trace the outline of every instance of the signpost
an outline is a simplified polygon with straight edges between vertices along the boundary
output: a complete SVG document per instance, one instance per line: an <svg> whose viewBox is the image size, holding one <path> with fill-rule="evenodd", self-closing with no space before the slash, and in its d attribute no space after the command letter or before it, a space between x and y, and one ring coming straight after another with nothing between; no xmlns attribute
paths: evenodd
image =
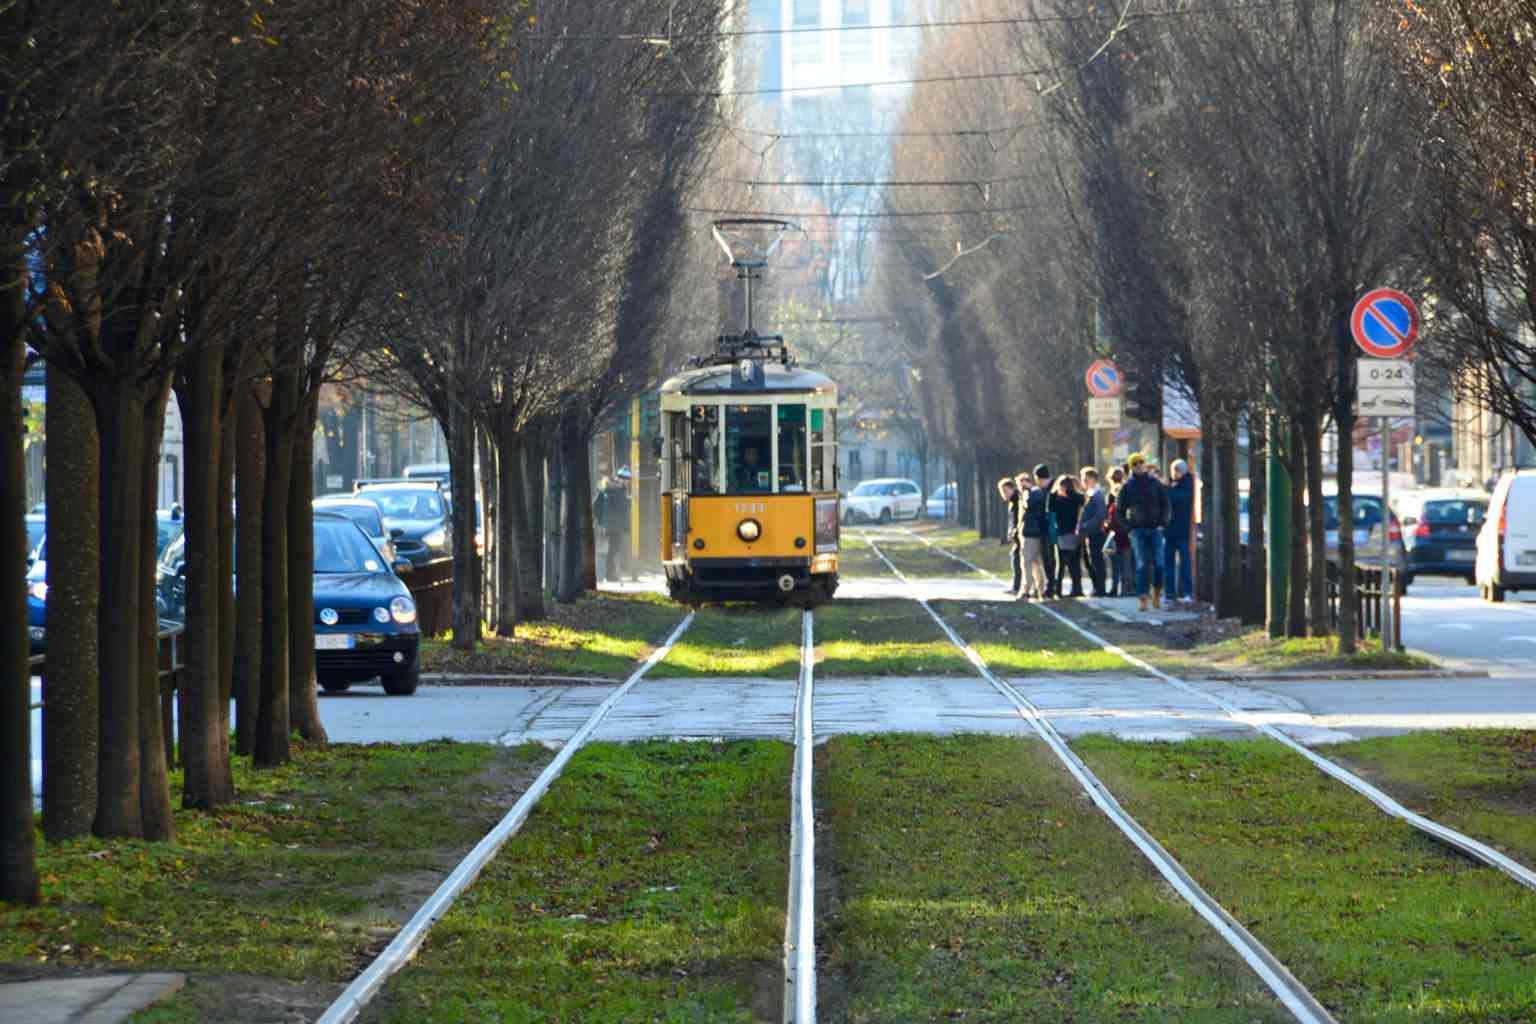
<svg viewBox="0 0 1536 1024"><path fill-rule="evenodd" d="M1108 359L1097 359L1089 366L1085 374L1085 382L1090 395L1088 413L1088 425L1094 435L1095 463L1108 446L1099 431L1115 431L1121 427L1123 403L1124 378L1118 367Z"/></svg>
<svg viewBox="0 0 1536 1024"><path fill-rule="evenodd" d="M1382 437L1382 505L1383 509L1381 550L1382 588L1382 648L1384 652L1393 648L1394 627L1392 619L1393 598L1390 491L1390 415L1412 415L1414 408L1414 366L1407 358L1417 339L1420 323L1417 307L1409 296L1391 289L1374 289L1358 300L1350 318L1351 332L1356 344L1370 358L1359 360L1358 408L1360 414L1380 416Z"/></svg>

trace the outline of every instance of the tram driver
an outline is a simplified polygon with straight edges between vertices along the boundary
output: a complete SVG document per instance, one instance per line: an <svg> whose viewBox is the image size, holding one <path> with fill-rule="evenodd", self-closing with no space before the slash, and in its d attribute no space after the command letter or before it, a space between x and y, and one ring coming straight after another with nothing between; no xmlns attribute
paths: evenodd
<svg viewBox="0 0 1536 1024"><path fill-rule="evenodd" d="M760 462L760 452L756 446L747 445L742 448L741 462L737 465L733 489L740 492L766 491L770 490L769 469Z"/></svg>

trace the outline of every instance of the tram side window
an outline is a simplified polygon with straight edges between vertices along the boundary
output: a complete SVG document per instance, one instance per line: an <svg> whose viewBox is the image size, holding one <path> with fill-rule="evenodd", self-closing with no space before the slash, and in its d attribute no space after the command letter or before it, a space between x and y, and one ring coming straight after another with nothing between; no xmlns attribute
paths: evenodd
<svg viewBox="0 0 1536 1024"><path fill-rule="evenodd" d="M832 460L828 458L828 453L833 450L832 438L835 432L835 410L812 409L810 413L810 489L818 492L828 490L827 480L828 466Z"/></svg>
<svg viewBox="0 0 1536 1024"><path fill-rule="evenodd" d="M806 490L807 460L806 408L802 405L781 405L777 407L778 431L778 461L779 491L784 492L802 492Z"/></svg>
<svg viewBox="0 0 1536 1024"><path fill-rule="evenodd" d="M664 456L667 468L666 481L669 490L682 491L688 482L688 456L687 445L689 438L688 415L681 411L667 412L667 428L666 435L669 439Z"/></svg>
<svg viewBox="0 0 1536 1024"><path fill-rule="evenodd" d="M729 474L729 493L770 493L773 489L771 475L772 437L771 406L727 406L726 417L726 464Z"/></svg>
<svg viewBox="0 0 1536 1024"><path fill-rule="evenodd" d="M718 406L694 405L690 414L690 436L688 454L690 493L695 495L722 493L724 489L721 483L717 465L719 448L720 410Z"/></svg>

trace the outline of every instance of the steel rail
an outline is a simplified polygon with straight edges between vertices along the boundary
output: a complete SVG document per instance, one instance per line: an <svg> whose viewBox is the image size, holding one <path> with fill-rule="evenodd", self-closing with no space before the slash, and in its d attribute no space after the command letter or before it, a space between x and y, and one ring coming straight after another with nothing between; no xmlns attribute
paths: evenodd
<svg viewBox="0 0 1536 1024"><path fill-rule="evenodd" d="M669 637L610 695L592 713L518 801L440 885L377 958L336 999L317 1020L316 1024L345 1024L355 1019L364 1006L381 990L388 979L414 957L433 925L445 915L459 895L470 886L484 867L527 820L533 808L568 763L613 708L655 664L665 657L694 620L692 611L678 625Z"/></svg>
<svg viewBox="0 0 1536 1024"><path fill-rule="evenodd" d="M785 991L783 1005L783 1024L814 1024L816 1008L814 871L813 730L813 678L814 648L813 611L807 609L802 612L802 647L795 722L795 756L791 787L792 799L790 867L788 887L788 908L784 944Z"/></svg>
<svg viewBox="0 0 1536 1024"><path fill-rule="evenodd" d="M1190 876L1171 854L1129 814L1035 705L1009 684L998 678L978 653L966 643L930 605L917 587L903 574L866 533L863 538L897 578L908 586L916 600L985 680L1010 702L1065 766L1094 803L1159 872L1175 891L1238 953L1295 1019L1306 1024L1333 1024L1335 1018L1273 954Z"/></svg>
<svg viewBox="0 0 1536 1024"><path fill-rule="evenodd" d="M1321 771L1363 796L1385 813L1473 858L1500 870L1520 884L1536 891L1536 872L1479 840L1427 818L1405 807L1385 792L1342 766L1322 756L1269 723L1218 696L1197 688L1107 641L1053 609L1041 604L1036 606L1086 639L1184 693L1204 700L1221 710L1230 720L1247 726L1287 747L1308 760ZM915 539L992 580L999 577L917 534L907 531Z"/></svg>

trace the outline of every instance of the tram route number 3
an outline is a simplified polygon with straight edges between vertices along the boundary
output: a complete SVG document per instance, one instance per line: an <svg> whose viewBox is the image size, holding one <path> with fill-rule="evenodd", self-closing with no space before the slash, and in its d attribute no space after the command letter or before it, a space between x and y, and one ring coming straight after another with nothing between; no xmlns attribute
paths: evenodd
<svg viewBox="0 0 1536 1024"><path fill-rule="evenodd" d="M737 503L735 507L737 514L764 514L766 507L764 503Z"/></svg>

